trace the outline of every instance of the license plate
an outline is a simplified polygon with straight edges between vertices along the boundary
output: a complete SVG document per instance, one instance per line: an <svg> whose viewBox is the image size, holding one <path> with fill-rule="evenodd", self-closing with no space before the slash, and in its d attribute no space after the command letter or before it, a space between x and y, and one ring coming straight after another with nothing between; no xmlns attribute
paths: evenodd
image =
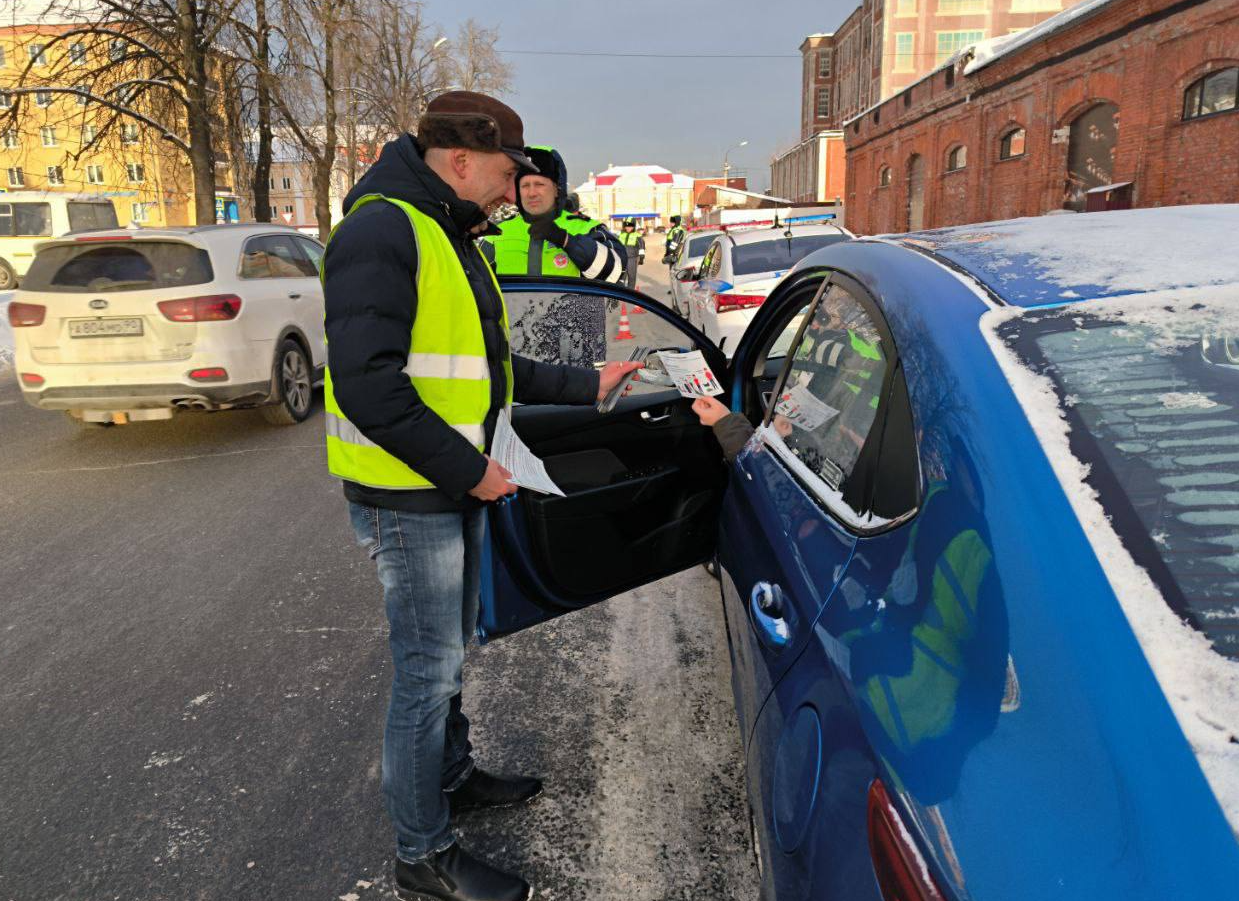
<svg viewBox="0 0 1239 901"><path fill-rule="evenodd" d="M77 338L133 336L139 336L143 334L143 320L139 318L108 318L102 319L71 320L68 324L70 337Z"/></svg>

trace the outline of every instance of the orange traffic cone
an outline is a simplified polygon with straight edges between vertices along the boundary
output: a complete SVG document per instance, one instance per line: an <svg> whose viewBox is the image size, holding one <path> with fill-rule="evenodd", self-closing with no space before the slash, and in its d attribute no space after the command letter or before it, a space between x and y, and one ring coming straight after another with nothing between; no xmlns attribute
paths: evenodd
<svg viewBox="0 0 1239 901"><path fill-rule="evenodd" d="M642 307L634 305L633 311L633 315L641 314L645 314L647 311Z"/></svg>
<svg viewBox="0 0 1239 901"><path fill-rule="evenodd" d="M626 304L621 303L621 315L619 321L619 327L615 340L633 340L634 337L630 329L630 324Z"/></svg>

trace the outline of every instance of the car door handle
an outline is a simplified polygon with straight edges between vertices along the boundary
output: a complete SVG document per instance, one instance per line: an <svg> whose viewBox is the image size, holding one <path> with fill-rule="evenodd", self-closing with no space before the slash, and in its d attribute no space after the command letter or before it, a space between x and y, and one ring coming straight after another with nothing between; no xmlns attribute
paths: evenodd
<svg viewBox="0 0 1239 901"><path fill-rule="evenodd" d="M757 582L753 587L750 594L750 601L753 623L763 640L775 648L781 648L789 643L791 636L791 627L785 618L784 595L779 585L766 582Z"/></svg>
<svg viewBox="0 0 1239 901"><path fill-rule="evenodd" d="M658 423L670 419L671 413L667 412L657 415L652 414L648 411L642 411L640 414L641 419L648 423Z"/></svg>

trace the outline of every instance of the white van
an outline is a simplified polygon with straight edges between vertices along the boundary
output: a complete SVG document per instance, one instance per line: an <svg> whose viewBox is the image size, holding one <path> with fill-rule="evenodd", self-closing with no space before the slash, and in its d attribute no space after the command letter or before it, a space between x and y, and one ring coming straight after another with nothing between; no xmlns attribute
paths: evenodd
<svg viewBox="0 0 1239 901"><path fill-rule="evenodd" d="M34 257L35 245L41 240L71 232L118 227L116 212L112 200L97 194L31 191L0 193L0 291L12 290L25 275Z"/></svg>

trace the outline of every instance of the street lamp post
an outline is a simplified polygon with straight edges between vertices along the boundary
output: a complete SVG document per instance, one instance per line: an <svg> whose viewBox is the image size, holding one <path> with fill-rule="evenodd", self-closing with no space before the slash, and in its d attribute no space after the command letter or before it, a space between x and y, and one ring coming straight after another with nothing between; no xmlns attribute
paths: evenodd
<svg viewBox="0 0 1239 901"><path fill-rule="evenodd" d="M723 172L723 187L729 187L728 175L730 167L729 164L729 155L731 150L740 149L748 144L748 140L744 140L726 150L724 155Z"/></svg>

